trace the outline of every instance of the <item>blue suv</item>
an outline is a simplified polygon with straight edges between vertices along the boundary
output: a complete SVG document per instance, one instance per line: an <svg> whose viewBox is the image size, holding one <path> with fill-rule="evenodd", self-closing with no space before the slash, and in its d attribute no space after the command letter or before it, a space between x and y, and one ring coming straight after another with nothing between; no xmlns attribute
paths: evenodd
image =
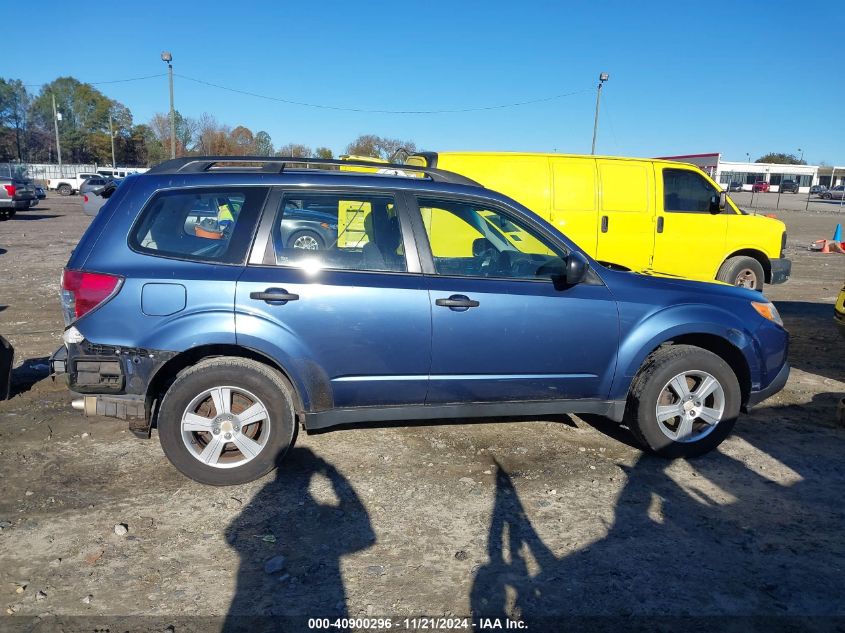
<svg viewBox="0 0 845 633"><path fill-rule="evenodd" d="M729 433L741 411L783 388L788 376L788 336L774 306L757 292L724 285L642 275L608 268L587 257L574 243L521 205L462 176L439 170L404 166L389 174L372 173L385 165L356 161L307 161L317 168L302 169L303 158L192 157L168 161L141 175L127 177L92 222L64 269L61 295L67 326L53 369L66 371L70 389L80 395L73 405L89 414L127 418L134 433L147 437L156 425L164 452L178 470L197 481L217 485L239 484L266 475L293 444L299 424L307 430L380 421L577 413L601 415L628 426L644 448L668 457L695 456L715 448ZM303 227L287 215L325 223L318 248L303 248L290 233Z"/></svg>

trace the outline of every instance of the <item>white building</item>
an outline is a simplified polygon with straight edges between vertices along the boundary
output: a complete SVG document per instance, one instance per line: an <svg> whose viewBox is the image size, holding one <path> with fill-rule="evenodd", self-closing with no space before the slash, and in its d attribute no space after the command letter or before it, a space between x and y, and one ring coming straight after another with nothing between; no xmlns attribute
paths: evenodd
<svg viewBox="0 0 845 633"><path fill-rule="evenodd" d="M769 163L753 163L721 160L721 153L687 155L660 157L660 158L695 164L726 188L733 182L739 182L744 190L750 191L754 182L763 180L770 184L770 191L778 193L780 183L784 180L796 180L799 184L799 192L807 193L812 185L824 185L828 187L845 184L845 166L790 165Z"/></svg>

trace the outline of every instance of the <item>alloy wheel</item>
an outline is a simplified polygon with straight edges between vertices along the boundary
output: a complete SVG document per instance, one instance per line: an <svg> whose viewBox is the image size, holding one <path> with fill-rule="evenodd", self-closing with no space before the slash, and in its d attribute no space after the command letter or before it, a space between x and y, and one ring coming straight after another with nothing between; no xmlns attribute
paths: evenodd
<svg viewBox="0 0 845 633"><path fill-rule="evenodd" d="M725 410L725 390L713 375L703 371L691 370L679 374L668 381L661 391L656 407L656 418L660 430L673 441L685 443L698 441L711 433L721 421Z"/></svg>

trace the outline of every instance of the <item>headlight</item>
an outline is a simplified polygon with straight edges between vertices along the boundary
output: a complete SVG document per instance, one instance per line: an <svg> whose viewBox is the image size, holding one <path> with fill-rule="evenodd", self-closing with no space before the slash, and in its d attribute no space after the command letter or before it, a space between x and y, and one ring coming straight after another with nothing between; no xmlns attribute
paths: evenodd
<svg viewBox="0 0 845 633"><path fill-rule="evenodd" d="M783 322L774 304L770 302L751 302L752 307L763 317L778 324L778 325L783 326Z"/></svg>

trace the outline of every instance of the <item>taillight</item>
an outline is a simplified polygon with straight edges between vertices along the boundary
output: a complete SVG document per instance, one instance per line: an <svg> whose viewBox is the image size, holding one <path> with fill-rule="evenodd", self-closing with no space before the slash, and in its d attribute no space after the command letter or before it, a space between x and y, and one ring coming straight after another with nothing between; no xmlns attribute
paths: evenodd
<svg viewBox="0 0 845 633"><path fill-rule="evenodd" d="M67 325L99 306L114 294L121 281L120 277L108 274L69 270L65 269L62 276L61 294L65 321Z"/></svg>
<svg viewBox="0 0 845 633"><path fill-rule="evenodd" d="M9 185L3 185L9 197L13 197L15 195L16 191L16 186L12 184L7 184Z"/></svg>
<svg viewBox="0 0 845 633"><path fill-rule="evenodd" d="M89 200L87 194L83 195L83 200L86 204Z"/></svg>

